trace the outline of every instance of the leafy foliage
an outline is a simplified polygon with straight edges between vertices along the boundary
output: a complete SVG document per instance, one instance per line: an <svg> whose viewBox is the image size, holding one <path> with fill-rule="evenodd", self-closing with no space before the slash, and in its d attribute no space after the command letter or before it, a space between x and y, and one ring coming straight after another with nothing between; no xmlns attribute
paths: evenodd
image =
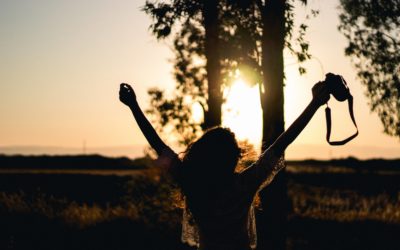
<svg viewBox="0 0 400 250"><path fill-rule="evenodd" d="M207 91L208 87L206 65L205 47L204 6L202 1L191 1L175 0L173 1L147 1L143 9L153 20L150 30L159 39L173 37L174 67L173 73L176 81L175 89L172 95L168 98L164 91L157 89L152 89L148 92L151 98L151 105L148 111L152 116L158 130L165 133L165 128L169 124L168 132L173 131L181 144L188 144L204 127L204 123L192 119L192 106L196 103L201 106L204 114L211 108L207 106ZM222 88L228 88L238 76L238 72L245 81L251 85L261 84L263 80L263 71L261 66L262 58L262 39L263 29L269 29L263 25L261 11L263 11L263 1L249 1L225 0L219 2L219 25L218 29L219 37ZM286 4L285 46L297 59L300 64L299 68L300 73L306 72L301 63L310 58L308 41L304 38L308 27L305 23L300 25L295 35L293 4L295 0L288 0ZM316 16L319 11L311 10L311 16ZM304 5L308 2L304 0L300 0Z"/></svg>
<svg viewBox="0 0 400 250"><path fill-rule="evenodd" d="M290 52L290 53L294 55L299 63L298 71L301 75L306 73L306 69L300 64L311 58L311 54L309 52L309 43L305 37L308 27L307 23L301 23L298 28L296 38L293 33L294 28L294 17L295 17L293 9L293 1L288 1L290 2L286 2L286 18L285 16L286 22L285 31L286 33L285 46ZM317 17L320 11L312 9L310 14L306 15L306 20ZM308 0L301 1L305 6ZM297 49L293 46L295 45L298 47Z"/></svg>
<svg viewBox="0 0 400 250"><path fill-rule="evenodd" d="M193 119L191 107L187 102L185 96L175 92L173 98L166 98L163 90L154 88L148 91L151 99L150 103L151 107L147 112L154 118L153 124L155 124L157 130L163 132L167 132L169 127L174 132L179 144L187 145L195 139L201 126ZM177 92L178 92L185 91L184 89L178 89Z"/></svg>
<svg viewBox="0 0 400 250"><path fill-rule="evenodd" d="M351 57L354 64L358 72L358 76L366 87L366 94L369 99L372 111L377 112L384 126L384 132L389 135L400 137L400 27L400 1L396 0L384 1L380 0L376 1L366 0L341 0L342 5L340 18L341 22L339 28L348 40L348 44L345 51L346 55Z"/></svg>

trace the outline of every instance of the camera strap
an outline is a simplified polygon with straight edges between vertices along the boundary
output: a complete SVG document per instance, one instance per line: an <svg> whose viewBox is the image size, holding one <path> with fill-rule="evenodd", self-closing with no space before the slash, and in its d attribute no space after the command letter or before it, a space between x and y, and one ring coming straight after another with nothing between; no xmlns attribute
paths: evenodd
<svg viewBox="0 0 400 250"><path fill-rule="evenodd" d="M345 139L340 141L330 141L331 131L332 122L331 121L331 110L328 105L325 110L326 120L327 131L326 135L326 139L329 144L335 146L343 145L355 138L358 134L359 133L357 125L354 117L353 106L353 98L351 94L349 92L348 103L348 107L351 119L356 128L356 133Z"/></svg>

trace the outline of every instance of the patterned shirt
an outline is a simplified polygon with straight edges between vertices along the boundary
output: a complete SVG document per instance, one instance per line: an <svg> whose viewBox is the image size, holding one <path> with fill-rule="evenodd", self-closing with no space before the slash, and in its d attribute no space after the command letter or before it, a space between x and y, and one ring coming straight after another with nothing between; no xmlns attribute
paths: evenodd
<svg viewBox="0 0 400 250"><path fill-rule="evenodd" d="M283 157L276 155L270 147L263 152L257 161L233 176L233 184L226 188L222 188L216 191L214 195L208 200L209 204L206 211L192 213L190 208L187 204L183 212L182 227L182 241L187 244L198 247L199 250L237 250L254 249L256 246L256 229L253 202L256 193L270 183L278 172L285 166ZM158 160L160 164L167 168L173 175L181 170L181 162L178 157L171 149L167 149L161 155Z"/></svg>

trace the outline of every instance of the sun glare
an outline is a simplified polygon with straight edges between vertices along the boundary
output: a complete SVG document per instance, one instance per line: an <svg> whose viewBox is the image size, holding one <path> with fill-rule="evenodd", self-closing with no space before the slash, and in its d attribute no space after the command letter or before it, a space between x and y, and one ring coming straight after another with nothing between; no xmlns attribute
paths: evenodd
<svg viewBox="0 0 400 250"><path fill-rule="evenodd" d="M224 104L222 109L223 117L222 125L230 128L236 135L239 140L247 140L254 145L256 150L260 147L262 130L262 112L260 104L260 97L258 87L257 85L252 87L247 84L240 78L234 82L230 88L225 90L226 101Z"/></svg>
<svg viewBox="0 0 400 250"><path fill-rule="evenodd" d="M203 121L204 117L204 112L200 104L196 102L192 106L192 117L195 123L201 123Z"/></svg>

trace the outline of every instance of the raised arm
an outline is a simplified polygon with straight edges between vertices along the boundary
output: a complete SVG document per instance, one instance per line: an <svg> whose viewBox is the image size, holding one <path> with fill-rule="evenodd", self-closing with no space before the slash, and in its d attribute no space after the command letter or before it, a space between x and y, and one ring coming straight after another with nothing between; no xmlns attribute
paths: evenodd
<svg viewBox="0 0 400 250"><path fill-rule="evenodd" d="M312 87L313 98L311 101L302 113L290 126L286 131L282 133L272 145L271 148L276 155L282 155L285 150L296 138L303 130L309 122L319 107L326 103L329 99L330 95L328 90L326 86L323 82L319 82Z"/></svg>
<svg viewBox="0 0 400 250"><path fill-rule="evenodd" d="M134 91L130 85L125 83L120 84L119 97L120 101L126 105L130 108L137 123L142 132L152 148L156 151L159 156L167 150L170 150L168 146L163 142L155 130L145 116L140 108L136 99L136 96Z"/></svg>
<svg viewBox="0 0 400 250"><path fill-rule="evenodd" d="M269 184L273 179L274 177L285 165L283 161L282 155L286 148L290 145L306 126L320 106L327 102L329 99L329 93L324 83L320 82L315 84L312 90L313 94L313 98L311 101L302 113L285 132L282 133L278 138L268 149L264 151L255 163L241 172L241 175L244 185L248 187L248 191L253 194L253 193Z"/></svg>

